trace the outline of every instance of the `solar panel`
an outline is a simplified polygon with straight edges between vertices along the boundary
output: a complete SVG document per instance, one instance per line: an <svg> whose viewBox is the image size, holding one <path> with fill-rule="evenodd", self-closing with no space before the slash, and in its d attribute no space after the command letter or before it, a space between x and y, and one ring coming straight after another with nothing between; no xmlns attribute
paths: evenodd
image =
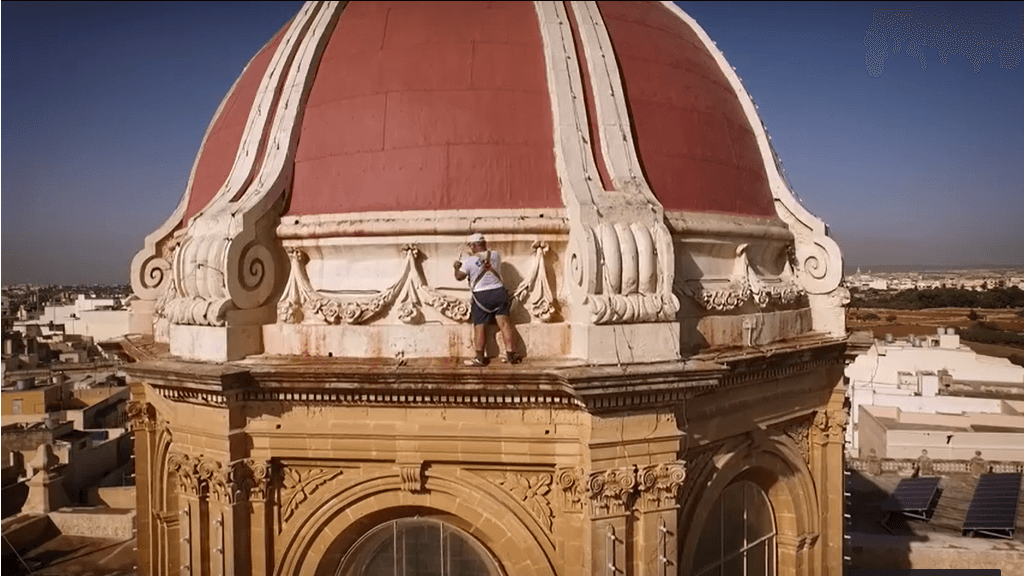
<svg viewBox="0 0 1024 576"><path fill-rule="evenodd" d="M940 495L939 486L940 477L919 477L901 480L892 494L880 507L884 512L897 513L913 518L924 520L929 520Z"/></svg>
<svg viewBox="0 0 1024 576"><path fill-rule="evenodd" d="M1021 473L983 474L978 482L963 525L963 533L971 535L976 533L1012 539L1021 487Z"/></svg>

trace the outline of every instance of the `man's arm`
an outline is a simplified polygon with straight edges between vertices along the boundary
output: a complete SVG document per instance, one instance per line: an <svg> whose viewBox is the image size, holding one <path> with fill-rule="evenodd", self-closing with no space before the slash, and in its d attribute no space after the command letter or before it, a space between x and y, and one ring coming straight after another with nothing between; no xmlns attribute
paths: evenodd
<svg viewBox="0 0 1024 576"><path fill-rule="evenodd" d="M453 265L454 267L454 273L456 280L461 281L465 280L469 276L462 268L462 261L456 260Z"/></svg>

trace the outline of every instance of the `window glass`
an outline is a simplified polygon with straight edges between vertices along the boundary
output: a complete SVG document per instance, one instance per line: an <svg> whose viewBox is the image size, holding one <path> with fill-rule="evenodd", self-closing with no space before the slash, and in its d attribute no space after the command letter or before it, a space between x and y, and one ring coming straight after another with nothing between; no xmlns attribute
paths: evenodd
<svg viewBox="0 0 1024 576"><path fill-rule="evenodd" d="M337 572L339 576L500 576L502 573L491 556L480 543L459 529L435 519L408 518L388 522L373 529L358 542L346 556Z"/></svg>
<svg viewBox="0 0 1024 576"><path fill-rule="evenodd" d="M739 481L728 486L714 503L705 521L693 560L694 572L700 576L717 575L758 576L775 576L775 531L773 514L766 494L757 485L747 481Z"/></svg>
<svg viewBox="0 0 1024 576"><path fill-rule="evenodd" d="M756 485L750 482L743 482L746 507L746 518L745 525L747 542L753 542L774 533L774 522L770 505L764 492Z"/></svg>
<svg viewBox="0 0 1024 576"><path fill-rule="evenodd" d="M744 547L745 527L744 507L745 483L737 483L731 485L724 490L721 496L722 504L723 542L723 554L728 555L739 551Z"/></svg>

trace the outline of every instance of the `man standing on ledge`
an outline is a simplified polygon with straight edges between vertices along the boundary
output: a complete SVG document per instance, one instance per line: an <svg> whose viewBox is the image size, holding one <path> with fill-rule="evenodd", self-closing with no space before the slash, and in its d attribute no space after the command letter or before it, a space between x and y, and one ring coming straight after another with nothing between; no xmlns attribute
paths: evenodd
<svg viewBox="0 0 1024 576"><path fill-rule="evenodd" d="M515 329L509 317L510 307L510 300L500 276L501 257L498 251L487 249L486 239L482 233L473 233L468 239L471 256L454 262L454 273L457 280L469 279L472 302L471 309L471 318L474 325L473 334L476 355L474 359L468 360L467 364L475 366L486 366L488 362L485 352L486 324L496 321L504 339L508 363L515 364L521 362L521 357L514 352L515 338Z"/></svg>

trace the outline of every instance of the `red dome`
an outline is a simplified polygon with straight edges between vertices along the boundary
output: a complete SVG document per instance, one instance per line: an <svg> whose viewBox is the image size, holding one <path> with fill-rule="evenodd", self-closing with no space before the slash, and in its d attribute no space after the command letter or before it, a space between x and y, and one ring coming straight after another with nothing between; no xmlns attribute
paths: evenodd
<svg viewBox="0 0 1024 576"><path fill-rule="evenodd" d="M351 2L344 7L325 45L302 112L286 215L300 215L430 209L511 209L560 207L564 205L557 167L555 134L545 48L533 2ZM660 2L598 2L614 50L629 111L636 153L650 188L666 210L775 217L774 205L757 139L736 94L714 57L687 23ZM185 218L195 215L221 187L235 158L253 100L282 34L278 34L248 65L215 117L197 160ZM583 72L588 121L595 126L593 87ZM594 155L606 189L610 184L601 154ZM597 151L597 137L591 129L591 146ZM576 47L582 65L585 61L582 48Z"/></svg>

